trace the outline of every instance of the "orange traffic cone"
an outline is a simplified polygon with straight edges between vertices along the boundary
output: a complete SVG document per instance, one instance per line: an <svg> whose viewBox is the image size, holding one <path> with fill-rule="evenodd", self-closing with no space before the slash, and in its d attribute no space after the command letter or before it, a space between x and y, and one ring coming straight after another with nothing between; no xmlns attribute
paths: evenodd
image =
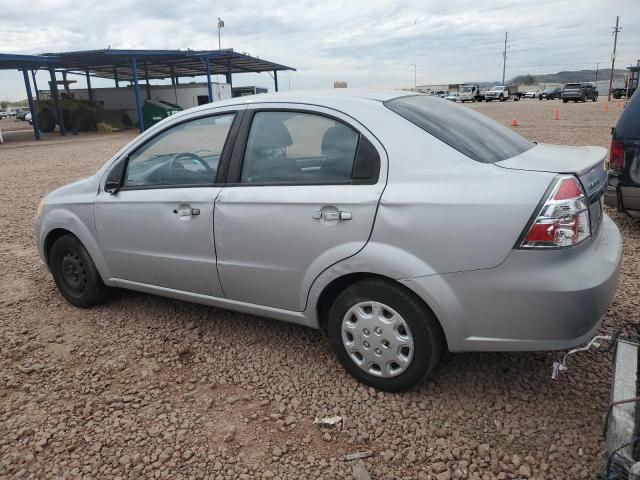
<svg viewBox="0 0 640 480"><path fill-rule="evenodd" d="M511 122L511 127L518 127L519 125L516 117L513 117L512 121Z"/></svg>
<svg viewBox="0 0 640 480"><path fill-rule="evenodd" d="M560 112L558 108L555 112L555 120L560 120Z"/></svg>
<svg viewBox="0 0 640 480"><path fill-rule="evenodd" d="M604 105L604 111L607 112L609 111L609 101L606 101Z"/></svg>

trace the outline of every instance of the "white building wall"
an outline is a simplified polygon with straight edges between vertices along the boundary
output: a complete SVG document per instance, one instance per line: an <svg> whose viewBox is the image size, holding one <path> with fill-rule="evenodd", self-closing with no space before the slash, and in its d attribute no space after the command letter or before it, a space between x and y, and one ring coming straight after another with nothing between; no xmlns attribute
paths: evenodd
<svg viewBox="0 0 640 480"><path fill-rule="evenodd" d="M190 83L192 84L166 85L150 85L151 100L161 100L178 105L185 109L198 106L198 96L208 97L207 83ZM138 119L135 103L135 92L133 86L125 86L118 88L92 88L93 101L104 102L104 109L126 109L130 119L137 125ZM229 84L223 83L212 83L212 90L214 101L231 99L231 88ZM89 99L88 89L72 89L71 92L76 99ZM147 89L146 84L140 84L139 88L142 105L147 99Z"/></svg>

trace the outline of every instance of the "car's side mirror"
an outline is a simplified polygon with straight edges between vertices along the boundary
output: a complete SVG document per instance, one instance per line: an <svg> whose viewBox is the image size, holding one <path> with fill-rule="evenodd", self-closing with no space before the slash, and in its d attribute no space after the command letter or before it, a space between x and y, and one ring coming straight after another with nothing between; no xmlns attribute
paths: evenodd
<svg viewBox="0 0 640 480"><path fill-rule="evenodd" d="M107 176L104 186L104 190L108 193L113 194L117 193L120 189L122 185L123 181L123 175L127 159L125 158L117 163L110 171Z"/></svg>

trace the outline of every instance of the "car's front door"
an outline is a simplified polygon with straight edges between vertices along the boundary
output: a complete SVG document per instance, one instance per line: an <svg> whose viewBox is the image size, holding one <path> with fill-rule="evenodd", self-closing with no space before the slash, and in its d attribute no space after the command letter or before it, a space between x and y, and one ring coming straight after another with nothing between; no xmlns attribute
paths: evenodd
<svg viewBox="0 0 640 480"><path fill-rule="evenodd" d="M216 267L213 220L214 201L221 189L217 176L221 160L233 147L233 138L239 122L238 114L232 111L188 120L166 129L127 155L107 176L118 177L118 169L124 168L121 188L113 194L102 188L96 200L94 209L99 243L113 277L117 280L206 295L221 297L222 293Z"/></svg>
<svg viewBox="0 0 640 480"><path fill-rule="evenodd" d="M353 120L338 112L318 107L304 110L298 105L247 109L232 157L227 184L216 200L215 217L215 237L219 272L225 295L229 299L299 312L305 308L307 293L312 283L322 271L339 261L355 254L366 245L372 229L378 204L386 180L386 159L384 150L371 134Z"/></svg>

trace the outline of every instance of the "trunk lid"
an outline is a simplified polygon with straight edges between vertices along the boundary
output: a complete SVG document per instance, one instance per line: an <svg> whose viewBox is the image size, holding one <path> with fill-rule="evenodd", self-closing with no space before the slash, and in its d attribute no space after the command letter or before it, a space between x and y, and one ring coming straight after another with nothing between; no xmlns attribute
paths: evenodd
<svg viewBox="0 0 640 480"><path fill-rule="evenodd" d="M602 219L602 199L608 181L607 168L607 150L601 147L591 146L579 147L544 144L537 144L536 146L514 157L493 164L506 169L549 172L560 174L573 174L578 177L589 199L592 228L592 234L598 229Z"/></svg>

